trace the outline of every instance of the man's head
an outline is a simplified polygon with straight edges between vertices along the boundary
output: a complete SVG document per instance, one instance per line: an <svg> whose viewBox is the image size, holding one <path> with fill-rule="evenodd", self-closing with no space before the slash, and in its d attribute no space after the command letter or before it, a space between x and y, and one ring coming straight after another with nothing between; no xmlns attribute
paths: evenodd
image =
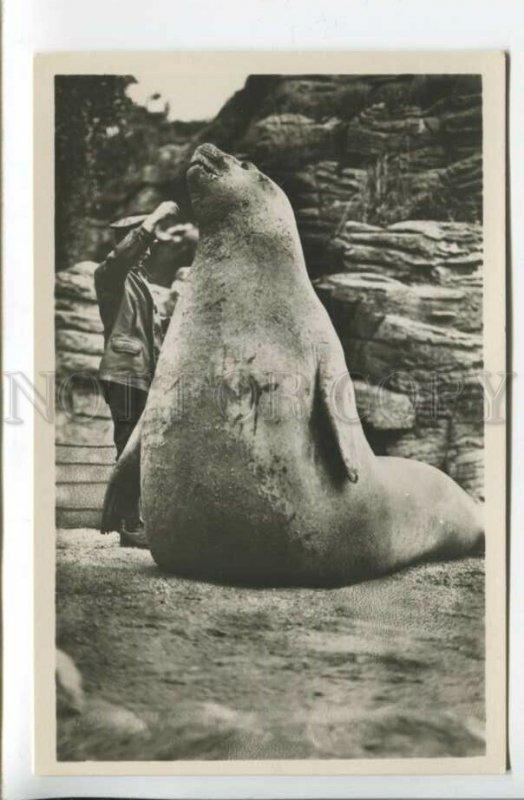
<svg viewBox="0 0 524 800"><path fill-rule="evenodd" d="M164 227L158 226L155 231L155 237L152 242L143 265L152 281L164 286L170 286L174 280L177 270L192 263L198 238L198 230L190 223L186 223Z"/></svg>
<svg viewBox="0 0 524 800"><path fill-rule="evenodd" d="M191 264L198 239L198 230L190 223L175 223L176 218L179 214L178 206L172 201L165 201L159 204L150 214L140 214L129 216L112 223L110 227L115 231L117 243L132 230L142 226L153 235L149 246L141 259L141 265L146 271L151 281L166 286L170 286L179 267Z"/></svg>

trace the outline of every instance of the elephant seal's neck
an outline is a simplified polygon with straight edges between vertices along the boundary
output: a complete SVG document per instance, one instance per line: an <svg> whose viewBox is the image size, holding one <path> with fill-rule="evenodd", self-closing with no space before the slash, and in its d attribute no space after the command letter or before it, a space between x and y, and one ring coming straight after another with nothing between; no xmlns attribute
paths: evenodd
<svg viewBox="0 0 524 800"><path fill-rule="evenodd" d="M295 226L260 229L246 227L245 221L243 225L230 225L217 229L201 228L199 242L192 270L196 282L219 277L228 281L234 279L239 282L256 284L270 281L273 285L288 289L310 284L305 264L301 243Z"/></svg>

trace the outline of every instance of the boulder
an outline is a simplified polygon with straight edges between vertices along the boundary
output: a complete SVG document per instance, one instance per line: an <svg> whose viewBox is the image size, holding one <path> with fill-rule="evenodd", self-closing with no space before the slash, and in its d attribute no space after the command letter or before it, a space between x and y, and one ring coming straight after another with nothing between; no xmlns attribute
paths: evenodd
<svg viewBox="0 0 524 800"><path fill-rule="evenodd" d="M315 76L283 76L261 104L260 115L266 116L272 113L290 113L301 114L318 121L334 115L343 120L351 119L364 107L373 89L372 85L365 77L355 76L349 79L344 75L319 75Z"/></svg>
<svg viewBox="0 0 524 800"><path fill-rule="evenodd" d="M100 362L100 355L91 354L84 351L78 351L56 350L55 360L55 364L57 376L74 374L79 373L87 375L97 375Z"/></svg>
<svg viewBox="0 0 524 800"><path fill-rule="evenodd" d="M285 113L283 114L274 114L261 120L255 121L249 128L241 145L257 162L267 167L282 164L287 168L312 161L335 152L336 136L341 124L336 117L323 122L318 122L302 114Z"/></svg>
<svg viewBox="0 0 524 800"><path fill-rule="evenodd" d="M375 329L381 317L389 312L430 324L441 326L451 325L459 331L479 333L482 325L482 290L477 287L450 287L424 283L408 284L379 272L349 272L323 276L315 281L315 287L325 302L338 330L345 336L367 337L369 331Z"/></svg>
<svg viewBox="0 0 524 800"><path fill-rule="evenodd" d="M416 417L412 401L408 396L393 392L380 385L375 385L359 380L354 380L354 385L357 407L360 418L365 426L379 432L401 431L413 429Z"/></svg>
<svg viewBox="0 0 524 800"><path fill-rule="evenodd" d="M338 254L338 259L347 271L370 272L393 277L410 283L423 282L446 284L460 283L465 275L468 279L468 286L476 282L478 286L482 285L481 270L483 259L481 225L473 223L441 222L430 220L416 220L396 223L386 227L365 225L351 220L344 224L333 243L333 248Z"/></svg>
<svg viewBox="0 0 524 800"><path fill-rule="evenodd" d="M104 346L103 338L100 333L83 330L77 330L57 327L55 339L55 344L57 351L84 354L88 356L93 355L101 356L103 354Z"/></svg>
<svg viewBox="0 0 524 800"><path fill-rule="evenodd" d="M67 298L94 303L96 303L96 296L93 275L84 273L75 272L74 269L67 269L57 273L55 281L55 297L57 301Z"/></svg>
<svg viewBox="0 0 524 800"><path fill-rule="evenodd" d="M55 306L55 328L76 331L84 331L90 333L99 334L103 334L103 328L99 313L98 308L95 304L76 302L66 297L58 299Z"/></svg>

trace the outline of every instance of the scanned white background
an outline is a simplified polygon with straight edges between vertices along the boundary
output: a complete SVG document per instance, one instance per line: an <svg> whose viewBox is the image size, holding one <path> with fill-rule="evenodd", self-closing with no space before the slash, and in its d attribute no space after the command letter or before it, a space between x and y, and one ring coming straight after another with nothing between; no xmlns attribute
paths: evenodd
<svg viewBox="0 0 524 800"><path fill-rule="evenodd" d="M4 3L4 164L4 369L32 373L32 105L32 52L45 50L106 49L335 49L344 50L377 49L499 48L510 50L511 162L514 315L518 325L523 278L518 266L524 264L524 236L521 232L524 207L524 98L524 6L516 0L494 3L483 0L443 0L433 6L405 0L305 3L294 0L193 1L186 3L158 0L148 3L92 0L88 4L62 0L9 0ZM524 469L518 456L524 445L523 423L516 418L513 431L514 471L514 499L511 577L511 689L510 742L513 774L499 777L319 778L299 777L225 778L31 779L32 643L31 541L32 535L32 427L27 406L24 425L5 427L4 475L5 485L4 527L5 659L4 795L8 798L75 796L134 797L314 797L522 797L524 793L524 682L524 549L522 509L517 500L524 494ZM524 375L524 348L517 338L514 343L514 371ZM514 406L518 413L523 389L516 378Z"/></svg>

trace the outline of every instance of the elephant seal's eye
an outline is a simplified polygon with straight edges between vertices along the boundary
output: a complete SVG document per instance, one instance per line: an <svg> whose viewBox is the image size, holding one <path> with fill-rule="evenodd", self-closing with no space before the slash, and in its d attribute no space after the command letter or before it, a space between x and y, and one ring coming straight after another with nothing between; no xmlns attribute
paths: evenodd
<svg viewBox="0 0 524 800"><path fill-rule="evenodd" d="M254 165L249 162L241 162L240 166L241 166L242 169L246 169L247 170L254 166Z"/></svg>

